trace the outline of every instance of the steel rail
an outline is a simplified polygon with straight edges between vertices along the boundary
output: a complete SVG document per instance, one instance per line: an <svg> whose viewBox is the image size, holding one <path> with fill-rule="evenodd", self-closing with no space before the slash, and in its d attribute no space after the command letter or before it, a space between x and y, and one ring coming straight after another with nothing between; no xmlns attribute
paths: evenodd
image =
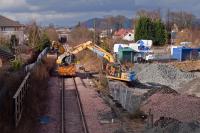
<svg viewBox="0 0 200 133"><path fill-rule="evenodd" d="M81 118L83 126L84 133L89 133L89 132L86 120L84 113L83 108L81 101L80 96L77 85L74 77L73 79L76 91L77 99L80 113L81 114Z"/></svg>

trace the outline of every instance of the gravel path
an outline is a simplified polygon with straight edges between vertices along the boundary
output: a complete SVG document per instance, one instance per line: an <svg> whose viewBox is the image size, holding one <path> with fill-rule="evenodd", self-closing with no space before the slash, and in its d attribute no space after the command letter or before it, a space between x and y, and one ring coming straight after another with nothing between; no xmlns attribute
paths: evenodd
<svg viewBox="0 0 200 133"><path fill-rule="evenodd" d="M100 98L94 88L89 88L90 84L91 83L86 80L83 80L86 86L84 86L84 85L80 78L75 78L77 85L79 91L82 104L88 127L90 133L110 133L114 132L118 127L119 129L119 123L111 123L111 119L105 120L100 118L100 114L101 115L111 112L111 108L106 105L103 100L103 99Z"/></svg>

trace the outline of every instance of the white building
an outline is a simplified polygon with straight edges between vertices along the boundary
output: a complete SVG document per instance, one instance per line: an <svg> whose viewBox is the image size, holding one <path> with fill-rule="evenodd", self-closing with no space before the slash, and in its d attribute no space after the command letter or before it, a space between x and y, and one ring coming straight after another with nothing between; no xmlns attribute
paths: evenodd
<svg viewBox="0 0 200 133"><path fill-rule="evenodd" d="M128 32L123 38L123 40L132 41L136 40L135 39L134 34L133 32Z"/></svg>
<svg viewBox="0 0 200 133"><path fill-rule="evenodd" d="M18 40L19 40L19 44L23 44L24 38L24 25L23 25L16 21L14 21L10 19L0 15L0 36L2 36L8 39L10 39L12 35L15 35Z"/></svg>

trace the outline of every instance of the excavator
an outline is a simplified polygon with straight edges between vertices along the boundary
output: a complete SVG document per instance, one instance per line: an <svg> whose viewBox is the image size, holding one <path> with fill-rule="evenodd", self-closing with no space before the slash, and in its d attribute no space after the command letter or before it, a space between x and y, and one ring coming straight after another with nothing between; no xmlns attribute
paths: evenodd
<svg viewBox="0 0 200 133"><path fill-rule="evenodd" d="M59 54L63 54L65 51L65 49L62 44L56 41L52 41L51 46L51 51L55 52L55 51Z"/></svg>
<svg viewBox="0 0 200 133"><path fill-rule="evenodd" d="M72 50L65 52L58 57L56 61L56 62L58 66L57 71L60 76L75 76L76 74L76 68L75 59L76 61L75 55L80 52L86 49L88 49L95 53L99 56L104 58L106 63L105 62L104 68L107 78L115 80L118 80L130 82L135 80L135 73L124 65L121 65L117 59L115 59L113 55L102 48L94 44L90 41L83 43L73 48Z"/></svg>

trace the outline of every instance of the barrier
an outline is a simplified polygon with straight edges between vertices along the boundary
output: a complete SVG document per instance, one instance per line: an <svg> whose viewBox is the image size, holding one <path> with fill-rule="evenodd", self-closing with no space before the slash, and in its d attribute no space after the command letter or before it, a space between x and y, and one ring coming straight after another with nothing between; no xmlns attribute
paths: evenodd
<svg viewBox="0 0 200 133"><path fill-rule="evenodd" d="M41 63L41 60L47 55L49 48L48 47L44 49L39 55L36 62L33 63L25 66L25 72L29 72L29 71L33 70L33 69L37 64Z"/></svg>
<svg viewBox="0 0 200 133"><path fill-rule="evenodd" d="M29 88L29 82L30 76L30 72L29 72L24 79L17 91L13 97L14 109L14 119L15 127L17 127L20 121L22 114L23 110L24 98L27 94L27 92Z"/></svg>

